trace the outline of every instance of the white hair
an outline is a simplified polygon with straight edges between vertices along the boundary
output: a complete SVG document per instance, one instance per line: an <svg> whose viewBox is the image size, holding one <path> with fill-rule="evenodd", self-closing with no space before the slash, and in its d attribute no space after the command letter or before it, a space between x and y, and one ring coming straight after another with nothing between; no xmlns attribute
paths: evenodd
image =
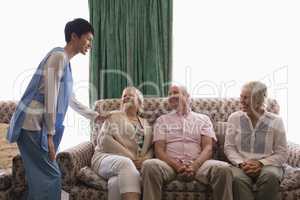
<svg viewBox="0 0 300 200"><path fill-rule="evenodd" d="M138 112L141 112L143 107L144 98L142 92L138 89L133 86L129 86L125 88L124 88L123 92L126 90L133 90L137 96L139 104L140 104L140 106L138 110L140 111Z"/></svg>
<svg viewBox="0 0 300 200"><path fill-rule="evenodd" d="M251 102L257 105L258 106L264 107L265 106L265 102L267 97L267 86L263 83L259 81L252 81L247 83L242 87L249 89L251 92Z"/></svg>

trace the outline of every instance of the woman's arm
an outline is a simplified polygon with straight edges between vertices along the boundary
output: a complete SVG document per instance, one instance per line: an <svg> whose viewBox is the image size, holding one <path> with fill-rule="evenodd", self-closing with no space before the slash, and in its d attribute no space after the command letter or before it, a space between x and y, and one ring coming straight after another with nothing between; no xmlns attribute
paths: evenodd
<svg viewBox="0 0 300 200"><path fill-rule="evenodd" d="M88 119L93 120L95 120L99 114L99 113L95 111L84 105L76 99L75 93L72 93L71 99L70 100L70 104L71 108L77 112L81 115Z"/></svg>
<svg viewBox="0 0 300 200"><path fill-rule="evenodd" d="M65 63L65 59L64 54L59 52L54 52L48 59L45 65L44 72L44 94L45 98L44 107L45 111L44 116L45 120L45 124L47 128L48 135L54 135L55 133L56 111L57 113L57 101L59 92L60 82L61 77L62 79Z"/></svg>

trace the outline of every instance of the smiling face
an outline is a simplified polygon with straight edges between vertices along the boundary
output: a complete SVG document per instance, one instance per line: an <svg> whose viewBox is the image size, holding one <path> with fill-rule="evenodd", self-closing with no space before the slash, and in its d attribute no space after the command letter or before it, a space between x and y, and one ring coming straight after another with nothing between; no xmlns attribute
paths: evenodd
<svg viewBox="0 0 300 200"><path fill-rule="evenodd" d="M257 114L261 113L265 108L264 109L265 104L264 103L267 96L267 89L266 85L260 82L255 81L253 82L249 82L248 84L244 85L241 91L240 98L240 103L242 112L243 111L250 115Z"/></svg>
<svg viewBox="0 0 300 200"><path fill-rule="evenodd" d="M76 49L77 53L82 53L84 55L90 50L92 46L93 34L90 32L88 32L80 36L79 38L75 33L72 33L72 41L74 42Z"/></svg>
<svg viewBox="0 0 300 200"><path fill-rule="evenodd" d="M171 109L178 110L179 108L183 108L187 107L188 98L188 94L187 93L183 91L183 89L178 86L174 85L176 86L172 86L169 88L168 97L168 102L171 108Z"/></svg>
<svg viewBox="0 0 300 200"><path fill-rule="evenodd" d="M243 87L240 95L240 101L241 109L243 112L250 113L251 111L251 106L252 108L251 101L251 90L248 88L247 87Z"/></svg>
<svg viewBox="0 0 300 200"><path fill-rule="evenodd" d="M132 109L136 109L137 111L140 107L140 103L138 99L138 96L135 90L136 89L131 88L127 88L123 90L123 93L121 99L121 106L124 111L125 111L131 108Z"/></svg>

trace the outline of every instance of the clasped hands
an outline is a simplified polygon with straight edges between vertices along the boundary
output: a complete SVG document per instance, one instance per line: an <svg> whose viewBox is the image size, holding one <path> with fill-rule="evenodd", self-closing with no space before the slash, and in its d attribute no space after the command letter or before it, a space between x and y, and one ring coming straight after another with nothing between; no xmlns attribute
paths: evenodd
<svg viewBox="0 0 300 200"><path fill-rule="evenodd" d="M142 167L143 162L147 159L143 157L138 157L137 159L133 160L133 162L138 170L140 171Z"/></svg>
<svg viewBox="0 0 300 200"><path fill-rule="evenodd" d="M193 180L199 167L196 162L191 161L186 163L180 160L179 160L175 166L174 167L175 171L177 172L177 176L180 180L187 181L187 182Z"/></svg>
<svg viewBox="0 0 300 200"><path fill-rule="evenodd" d="M260 162L256 160L248 160L244 162L239 164L240 169L242 169L249 177L254 178L258 177L260 173L262 168L263 168L263 164Z"/></svg>

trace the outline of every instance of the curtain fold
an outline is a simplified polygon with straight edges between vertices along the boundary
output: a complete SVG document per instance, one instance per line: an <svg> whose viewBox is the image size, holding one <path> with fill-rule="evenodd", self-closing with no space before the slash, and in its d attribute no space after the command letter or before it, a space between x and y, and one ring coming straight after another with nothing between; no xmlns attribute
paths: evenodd
<svg viewBox="0 0 300 200"><path fill-rule="evenodd" d="M140 89L145 96L165 96L167 91L167 87L172 77L172 4L172 0L89 0L90 20L95 30L93 45L90 56L90 101L91 105L96 99L120 97L123 88L127 86L132 85Z"/></svg>

